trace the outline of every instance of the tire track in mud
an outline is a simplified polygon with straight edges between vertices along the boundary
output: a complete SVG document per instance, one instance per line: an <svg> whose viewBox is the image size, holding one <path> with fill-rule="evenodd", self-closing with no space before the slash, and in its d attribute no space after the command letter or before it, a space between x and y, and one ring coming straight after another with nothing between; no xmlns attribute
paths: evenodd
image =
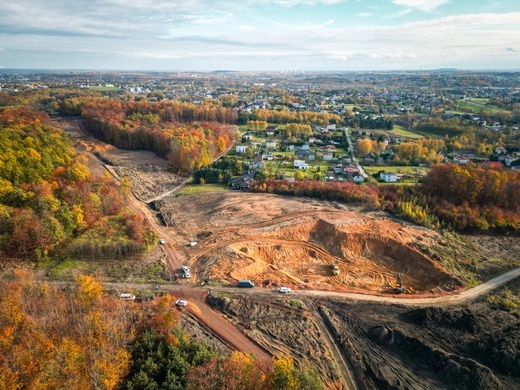
<svg viewBox="0 0 520 390"><path fill-rule="evenodd" d="M342 349L343 348L334 335L334 330L330 325L326 316L326 315L321 308L317 308L315 304L313 303L309 305L317 325L323 335L329 349L334 357L334 361L337 371L340 376L345 389L354 390L359 390L359 387L355 379L355 374L348 358L344 353Z"/></svg>

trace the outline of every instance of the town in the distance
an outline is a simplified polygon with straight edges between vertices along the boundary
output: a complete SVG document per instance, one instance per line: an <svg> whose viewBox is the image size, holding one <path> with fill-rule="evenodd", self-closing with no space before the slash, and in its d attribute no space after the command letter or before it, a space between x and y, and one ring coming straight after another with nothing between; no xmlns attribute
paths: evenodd
<svg viewBox="0 0 520 390"><path fill-rule="evenodd" d="M449 69L408 71L326 71L241 72L224 70L209 72L68 71L0 69L0 388L149 389L511 389L520 387L520 72Z"/></svg>

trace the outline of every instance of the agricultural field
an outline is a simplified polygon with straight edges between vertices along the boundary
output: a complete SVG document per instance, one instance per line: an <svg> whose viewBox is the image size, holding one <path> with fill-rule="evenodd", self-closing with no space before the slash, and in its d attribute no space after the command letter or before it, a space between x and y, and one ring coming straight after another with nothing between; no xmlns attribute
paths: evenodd
<svg viewBox="0 0 520 390"><path fill-rule="evenodd" d="M395 133L399 136L406 138L413 139L420 139L424 138L424 136L416 132L407 129L402 126L398 125L394 125L393 130L390 131L390 133Z"/></svg>

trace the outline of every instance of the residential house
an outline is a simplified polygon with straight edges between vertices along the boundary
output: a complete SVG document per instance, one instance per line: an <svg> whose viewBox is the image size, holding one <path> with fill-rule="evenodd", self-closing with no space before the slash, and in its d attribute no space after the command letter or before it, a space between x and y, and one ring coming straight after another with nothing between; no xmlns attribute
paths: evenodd
<svg viewBox="0 0 520 390"><path fill-rule="evenodd" d="M309 150L309 145L307 144L303 144L301 147L301 149L308 150Z"/></svg>
<svg viewBox="0 0 520 390"><path fill-rule="evenodd" d="M380 179L385 182L397 182L397 174L393 172L381 172L380 175Z"/></svg>
<svg viewBox="0 0 520 390"><path fill-rule="evenodd" d="M513 162L519 159L519 157L515 155L508 155L504 157L504 162L506 166L511 166L512 162Z"/></svg>
<svg viewBox="0 0 520 390"><path fill-rule="evenodd" d="M228 183L231 188L238 190L244 190L249 189L250 186L253 180L249 177L238 177L240 178L235 178L231 179Z"/></svg>
<svg viewBox="0 0 520 390"><path fill-rule="evenodd" d="M262 158L263 161L267 160L270 161L274 159L274 157L272 153L270 152L262 151L258 154L263 157Z"/></svg>
<svg viewBox="0 0 520 390"><path fill-rule="evenodd" d="M236 149L236 153L240 153L241 154L246 153L248 146L249 145L237 145L235 151Z"/></svg>
<svg viewBox="0 0 520 390"><path fill-rule="evenodd" d="M506 154L507 152L507 150L505 148L501 147L497 147L494 149L494 153L497 154Z"/></svg>
<svg viewBox="0 0 520 390"><path fill-rule="evenodd" d="M266 148L271 148L275 149L277 146L277 141L275 140L266 140L264 144Z"/></svg>
<svg viewBox="0 0 520 390"><path fill-rule="evenodd" d="M311 153L312 152L308 149L303 149L299 148L301 149L296 150L294 154L295 154L295 156L301 159L302 158L304 159L308 158Z"/></svg>
<svg viewBox="0 0 520 390"><path fill-rule="evenodd" d="M323 152L323 160L326 161L332 161L333 159L333 153L329 152L325 152L324 154Z"/></svg>
<svg viewBox="0 0 520 390"><path fill-rule="evenodd" d="M343 173L343 167L341 165L337 165L333 168L334 174L339 174Z"/></svg>
<svg viewBox="0 0 520 390"><path fill-rule="evenodd" d="M354 174L352 177L352 181L356 183L361 183L365 181L365 179L362 175L358 173L359 174Z"/></svg>
<svg viewBox="0 0 520 390"><path fill-rule="evenodd" d="M303 160L294 160L294 169L307 170L309 168L307 163Z"/></svg>
<svg viewBox="0 0 520 390"><path fill-rule="evenodd" d="M470 160L468 157L459 155L453 158L453 162L457 164L467 164L471 161Z"/></svg>
<svg viewBox="0 0 520 390"><path fill-rule="evenodd" d="M270 126L266 128L266 132L267 136L274 136L275 132L275 128L274 126Z"/></svg>
<svg viewBox="0 0 520 390"><path fill-rule="evenodd" d="M354 165L351 164L343 168L343 172L351 176L355 174L359 174L360 172L358 168Z"/></svg>
<svg viewBox="0 0 520 390"><path fill-rule="evenodd" d="M344 155L346 156L343 156L342 161L343 163L348 164L352 163L352 157L348 155Z"/></svg>

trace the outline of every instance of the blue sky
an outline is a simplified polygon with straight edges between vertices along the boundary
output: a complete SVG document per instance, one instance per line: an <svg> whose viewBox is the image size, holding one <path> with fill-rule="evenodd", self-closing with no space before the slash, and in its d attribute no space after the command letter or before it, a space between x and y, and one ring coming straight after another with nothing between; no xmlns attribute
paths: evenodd
<svg viewBox="0 0 520 390"><path fill-rule="evenodd" d="M11 0L0 2L0 67L9 68L131 70L380 70L455 68L466 69L520 69L520 0L227 0Z"/></svg>

